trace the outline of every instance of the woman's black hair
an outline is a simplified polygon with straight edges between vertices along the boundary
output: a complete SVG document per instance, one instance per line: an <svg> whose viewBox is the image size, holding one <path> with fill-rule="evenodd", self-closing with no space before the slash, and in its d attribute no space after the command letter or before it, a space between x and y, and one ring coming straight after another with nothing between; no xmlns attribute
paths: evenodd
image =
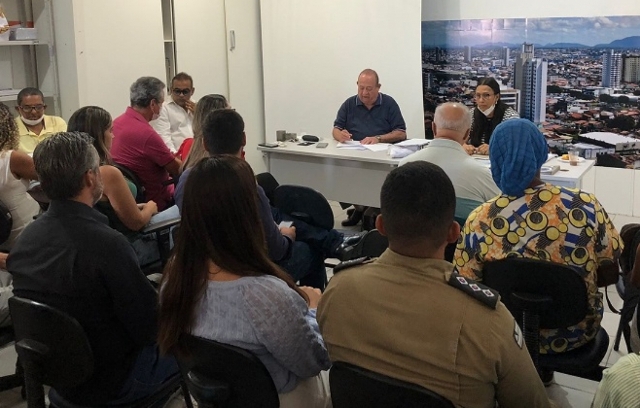
<svg viewBox="0 0 640 408"><path fill-rule="evenodd" d="M477 147L484 143L488 144L492 133L496 126L502 122L508 106L499 99L496 103L492 118L486 117L476 105L473 111L473 119L470 133L469 144ZM495 94L500 95L500 87L497 81L494 78L489 77L478 80L477 87L484 85L490 87Z"/></svg>

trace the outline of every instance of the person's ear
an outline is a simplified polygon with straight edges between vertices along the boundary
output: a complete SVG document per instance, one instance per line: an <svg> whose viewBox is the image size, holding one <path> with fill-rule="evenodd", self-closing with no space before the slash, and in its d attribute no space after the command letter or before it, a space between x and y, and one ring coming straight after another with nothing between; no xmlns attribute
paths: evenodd
<svg viewBox="0 0 640 408"><path fill-rule="evenodd" d="M431 126L433 134L434 134L434 137L437 133L437 127L435 121L433 121Z"/></svg>
<svg viewBox="0 0 640 408"><path fill-rule="evenodd" d="M470 129L467 129L463 138L463 143L465 143L469 140L470 136Z"/></svg>
<svg viewBox="0 0 640 408"><path fill-rule="evenodd" d="M451 223L447 236L447 240L446 240L449 244L457 242L460 236L461 232L461 227L456 220Z"/></svg>
<svg viewBox="0 0 640 408"><path fill-rule="evenodd" d="M14 107L17 112L19 113L20 112L20 108L19 105L17 105Z"/></svg>
<svg viewBox="0 0 640 408"><path fill-rule="evenodd" d="M243 147L246 146L246 134L243 130L243 138L242 145Z"/></svg>
<svg viewBox="0 0 640 408"><path fill-rule="evenodd" d="M387 235L386 232L383 219L383 215L382 214L378 214L374 223L376 228L381 235L385 236Z"/></svg>
<svg viewBox="0 0 640 408"><path fill-rule="evenodd" d="M195 94L195 87L192 87L191 90L191 95Z"/></svg>

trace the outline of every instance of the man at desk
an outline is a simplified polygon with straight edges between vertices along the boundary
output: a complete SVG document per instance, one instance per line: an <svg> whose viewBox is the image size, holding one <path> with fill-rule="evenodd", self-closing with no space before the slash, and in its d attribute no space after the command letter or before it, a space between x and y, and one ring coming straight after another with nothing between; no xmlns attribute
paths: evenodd
<svg viewBox="0 0 640 408"><path fill-rule="evenodd" d="M342 142L351 140L359 141L363 144L394 143L406 139L406 125L398 105L394 99L390 96L379 92L381 86L378 75L373 69L365 69L360 74L357 81L358 93L344 102L338 111L332 134L335 140ZM343 227L357 225L361 219L365 209L363 206L354 205L355 210L348 219L342 222ZM342 203L344 209L350 205Z"/></svg>
<svg viewBox="0 0 640 408"><path fill-rule="evenodd" d="M15 120L18 128L19 138L19 150L29 154L33 153L36 145L46 138L57 132L63 132L67 130L67 124L61 117L45 115L45 110L47 106L44 101L44 94L37 88L28 87L23 89L18 93L16 109L19 115Z"/></svg>

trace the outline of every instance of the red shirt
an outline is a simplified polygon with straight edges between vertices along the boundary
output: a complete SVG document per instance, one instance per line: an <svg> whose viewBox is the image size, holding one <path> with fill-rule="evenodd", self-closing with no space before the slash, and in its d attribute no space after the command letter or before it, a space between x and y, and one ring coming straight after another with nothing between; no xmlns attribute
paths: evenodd
<svg viewBox="0 0 640 408"><path fill-rule="evenodd" d="M113 128L114 138L110 152L114 161L128 168L136 174L145 188L146 199L155 201L160 211L166 208L173 195L174 185L165 186L161 184L169 179L169 173L163 168L174 160L174 156L157 133L143 116L130 107L124 113L113 121Z"/></svg>

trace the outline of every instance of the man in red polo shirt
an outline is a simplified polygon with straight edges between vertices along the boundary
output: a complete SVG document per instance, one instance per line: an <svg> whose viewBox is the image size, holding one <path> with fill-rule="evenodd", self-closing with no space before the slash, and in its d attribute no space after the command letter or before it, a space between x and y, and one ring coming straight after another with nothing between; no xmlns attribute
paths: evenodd
<svg viewBox="0 0 640 408"><path fill-rule="evenodd" d="M127 167L137 175L145 189L146 199L155 201L160 211L166 208L168 204L172 199L174 189L173 185L162 185L169 179L169 175L178 176L181 161L174 156L158 134L151 126L149 122L157 117L164 101L165 85L161 80L153 77L141 77L132 84L130 90L130 105L124 113L114 120L113 125L114 136L111 152L114 162Z"/></svg>

